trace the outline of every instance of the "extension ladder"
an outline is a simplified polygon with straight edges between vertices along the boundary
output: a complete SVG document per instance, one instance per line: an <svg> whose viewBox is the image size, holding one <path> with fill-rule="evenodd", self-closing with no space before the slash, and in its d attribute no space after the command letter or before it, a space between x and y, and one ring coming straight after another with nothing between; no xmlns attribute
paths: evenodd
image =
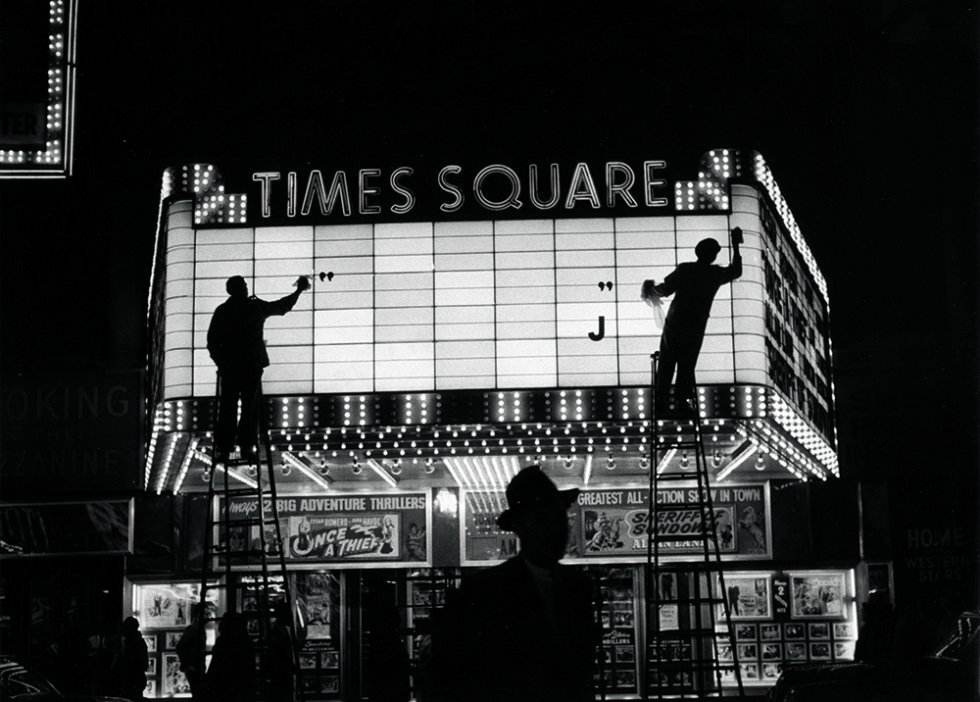
<svg viewBox="0 0 980 702"><path fill-rule="evenodd" d="M242 447L227 460L219 462L213 450L208 486L207 513L200 595L199 615L201 623L217 619L216 614L207 610L208 593L216 590L226 592L226 611L238 611L244 619L255 649L257 668L255 692L258 699L270 697L270 680L275 657L282 652L273 650L273 609L278 602L284 602L291 615L288 625L290 632L295 631L294 612L285 562L284 527L279 517L274 467L264 399L260 384L258 392L259 447ZM221 379L219 373L213 411L214 427L219 425ZM297 649L290 635L291 675L297 670ZM204 670L205 636L200 636L200 670ZM257 448L254 459L247 458ZM232 573L240 573L237 581Z"/></svg>
<svg viewBox="0 0 980 702"><path fill-rule="evenodd" d="M652 411L647 522L647 557L644 580L646 596L646 642L643 699L711 699L726 696L745 697L722 568L716 517L711 496L707 461L703 441L697 387L690 398L673 398L678 406L687 399L694 411L678 416L673 423L658 415L658 407L668 407L660 393L669 393L669 388L657 388L658 352L652 355ZM657 498L658 490L681 486L696 498L662 505ZM682 536L665 533L661 526L680 519L693 520L694 528ZM693 470L668 471L667 466L677 454L693 456ZM676 554L682 543L684 551L697 548L697 556L680 561Z"/></svg>

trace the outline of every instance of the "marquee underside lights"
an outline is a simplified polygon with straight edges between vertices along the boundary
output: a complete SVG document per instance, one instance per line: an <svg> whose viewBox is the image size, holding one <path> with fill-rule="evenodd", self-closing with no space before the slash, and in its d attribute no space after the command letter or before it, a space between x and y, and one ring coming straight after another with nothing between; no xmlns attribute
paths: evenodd
<svg viewBox="0 0 980 702"><path fill-rule="evenodd" d="M46 66L26 66L37 74L39 85L33 86L34 101L14 104L0 104L0 179L62 178L72 175L76 80L76 0L49 0L46 28L39 23L35 27L26 19L28 26L12 27L11 31L34 36L36 43L47 46ZM22 55L21 60L31 61ZM46 91L43 83L46 76Z"/></svg>
<svg viewBox="0 0 980 702"><path fill-rule="evenodd" d="M593 458L599 457L604 481L649 475L651 432L647 388L569 389L564 407L560 390L508 392L503 410L496 402L501 393L426 393L433 410L427 422L405 422L406 395L299 396L267 398L265 408L271 432L273 463L291 469L291 474L278 477L304 489L319 490L377 480L390 487L430 479L470 490L500 488L528 461L548 462L558 479L592 479ZM771 388L725 386L698 388L705 445L711 468L727 478L732 472L736 449L748 440L757 448L755 468L773 479L822 479L839 474L836 454ZM165 402L156 410L146 483L158 491L202 488L184 476L209 467L213 440L213 400L192 399ZM691 420L660 420L658 473L689 470L694 457L670 444L684 439ZM567 399L580 399L588 420L567 419ZM748 468L742 468L730 479L738 479Z"/></svg>

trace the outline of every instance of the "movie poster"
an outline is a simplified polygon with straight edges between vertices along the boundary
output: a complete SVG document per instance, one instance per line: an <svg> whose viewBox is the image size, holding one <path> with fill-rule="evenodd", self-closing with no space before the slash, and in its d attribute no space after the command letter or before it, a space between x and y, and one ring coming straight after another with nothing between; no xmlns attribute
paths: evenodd
<svg viewBox="0 0 980 702"><path fill-rule="evenodd" d="M812 573L791 575L792 617L797 618L843 618L845 614L844 606L845 586L845 578L843 573Z"/></svg>
<svg viewBox="0 0 980 702"><path fill-rule="evenodd" d="M569 540L565 558L583 561L622 557L636 562L647 557L648 487L583 489L569 511ZM726 556L771 556L770 523L768 512L768 487L764 485L742 485L711 488L714 522L719 550ZM504 560L517 553L518 543L515 535L496 526L496 518L507 503L503 493L466 493L464 521L463 564ZM659 513L658 534L676 535L678 539L659 543L660 556L700 553L703 547L702 522L699 509L665 510ZM670 506L697 501L697 488L682 487L658 490L658 504Z"/></svg>
<svg viewBox="0 0 980 702"><path fill-rule="evenodd" d="M771 598L770 579L768 575L730 573L725 575L724 580L725 589L723 594L726 598L732 620L761 619L771 618ZM724 618L724 607L719 605L718 612L719 621ZM719 579L718 587L720 591L722 585Z"/></svg>
<svg viewBox="0 0 980 702"><path fill-rule="evenodd" d="M171 629L181 629L190 623L192 605L199 603L200 583L177 583L145 584L134 586L135 615L139 619L142 630L170 628ZM216 606L218 595L217 589L209 589L208 594L208 601ZM169 643L166 637L163 643Z"/></svg>
<svg viewBox="0 0 980 702"><path fill-rule="evenodd" d="M587 558L611 555L646 555L647 547L648 489L584 489L577 499L578 525L581 536L579 550L568 554ZM714 511L714 527L720 552L728 554L769 554L769 533L764 485L732 487L713 488L711 494ZM677 536L677 541L660 542L659 547L660 555L682 554L699 552L703 547L702 533L704 528L699 510L693 508L688 510L665 510L660 512L655 530L658 535ZM698 501L697 488L669 488L657 491L658 504L667 506Z"/></svg>
<svg viewBox="0 0 980 702"><path fill-rule="evenodd" d="M142 629L186 627L190 619L190 607L198 599L187 585L169 584L171 585L148 585L140 587L141 592L139 616Z"/></svg>
<svg viewBox="0 0 980 702"><path fill-rule="evenodd" d="M298 573L296 577L297 601L302 621L306 623L305 637L307 641L331 641L339 633L337 617L339 612L339 582L336 575L328 573L310 572L306 573Z"/></svg>
<svg viewBox="0 0 980 702"><path fill-rule="evenodd" d="M426 493L352 494L345 495L294 497L279 498L277 506L285 548L286 561L297 563L355 563L364 561L428 563L430 550L428 530L429 497ZM234 498L230 503L231 520L252 518L258 510L258 501L254 498ZM257 527L250 527L252 540L258 534Z"/></svg>
<svg viewBox="0 0 980 702"><path fill-rule="evenodd" d="M190 686L184 674L180 669L179 659L176 653L164 653L162 659L162 670L163 674L161 687L163 696L169 696L190 694Z"/></svg>

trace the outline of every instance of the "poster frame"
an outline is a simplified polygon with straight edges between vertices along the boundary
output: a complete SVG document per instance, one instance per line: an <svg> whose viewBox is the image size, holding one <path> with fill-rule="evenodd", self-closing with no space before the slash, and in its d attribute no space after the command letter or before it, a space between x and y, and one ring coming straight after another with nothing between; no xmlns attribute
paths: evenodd
<svg viewBox="0 0 980 702"><path fill-rule="evenodd" d="M726 481L722 487L740 488L761 488L765 514L765 523L767 538L765 553L745 554L734 554L722 553L721 558L722 562L736 561L755 562L766 562L773 558L772 519L770 481L741 483ZM459 546L461 567L482 567L496 565L507 559L495 559L477 560L468 558L466 538L467 496L474 491L461 487L459 501ZM560 562L564 564L590 565L643 564L648 560L646 554L628 555L577 557L563 557ZM604 490L649 490L649 483L631 482L615 485L594 485L581 487L580 492L586 492ZM686 553L674 555L660 555L660 563L680 563L687 562L697 557L698 553ZM696 480L672 481L669 489L689 489L697 487ZM559 489L565 489L572 486L563 484L558 485ZM499 492L503 495L505 487L500 487Z"/></svg>
<svg viewBox="0 0 980 702"><path fill-rule="evenodd" d="M413 569L433 567L432 542L433 509L435 496L433 486L413 489L389 490L370 489L307 493L277 493L277 499L329 497L391 496L425 496L426 552L427 557L425 561L377 560L328 561L314 560L307 562L286 559L287 571L356 570L383 569ZM261 572L262 567L261 563L240 565L231 565L231 571L237 573ZM213 538L217 537L218 522L220 511L220 501L215 500L211 508L216 531ZM224 571L225 566L214 556L212 569L220 572Z"/></svg>
<svg viewBox="0 0 980 702"><path fill-rule="evenodd" d="M790 615L793 620L844 621L849 621L848 614L848 607L853 595L849 593L847 571L793 571L787 572L790 582ZM797 598L797 579L833 579L838 591L838 599L840 603L840 612L832 614L828 613L814 614L804 613L798 609Z"/></svg>

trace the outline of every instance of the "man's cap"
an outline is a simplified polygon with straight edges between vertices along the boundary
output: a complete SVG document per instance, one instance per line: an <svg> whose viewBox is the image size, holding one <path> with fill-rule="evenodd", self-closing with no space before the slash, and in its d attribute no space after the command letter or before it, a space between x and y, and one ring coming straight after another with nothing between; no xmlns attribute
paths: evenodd
<svg viewBox="0 0 980 702"><path fill-rule="evenodd" d="M706 256L713 256L720 252L721 248L720 243L715 239L710 237L701 240L695 247L696 256L700 259Z"/></svg>
<svg viewBox="0 0 980 702"><path fill-rule="evenodd" d="M515 520L527 510L537 506L557 503L567 508L574 502L580 492L578 488L559 490L555 484L542 470L539 465L532 465L522 470L511 480L506 489L508 508L497 517L498 527L512 532Z"/></svg>
<svg viewBox="0 0 980 702"><path fill-rule="evenodd" d="M236 275L227 279L226 284L226 292L230 295L247 295L247 283L244 277Z"/></svg>

